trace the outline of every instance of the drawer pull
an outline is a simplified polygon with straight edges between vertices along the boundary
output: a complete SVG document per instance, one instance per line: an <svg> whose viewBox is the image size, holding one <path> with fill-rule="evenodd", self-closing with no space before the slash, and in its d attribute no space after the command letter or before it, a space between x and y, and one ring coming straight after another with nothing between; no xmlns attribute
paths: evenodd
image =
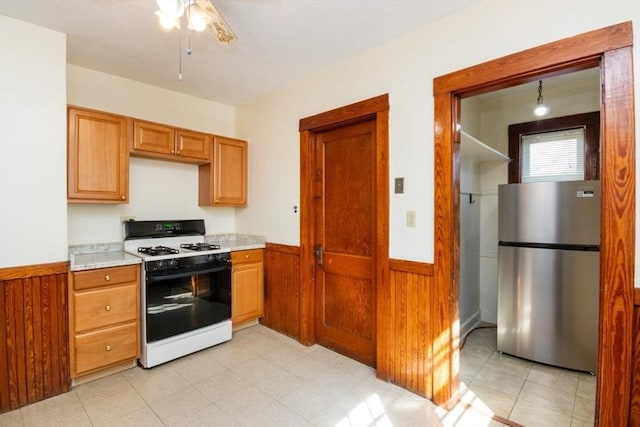
<svg viewBox="0 0 640 427"><path fill-rule="evenodd" d="M110 281L110 276L109 275L105 275L105 281Z"/></svg>
<svg viewBox="0 0 640 427"><path fill-rule="evenodd" d="M247 254L246 256L245 254L245 258L247 258L247 259L251 256Z"/></svg>
<svg viewBox="0 0 640 427"><path fill-rule="evenodd" d="M111 306L110 305L106 305L105 308L106 311L110 311L111 310Z"/></svg>
<svg viewBox="0 0 640 427"><path fill-rule="evenodd" d="M111 350L111 346L110 345L106 345L106 351L110 351Z"/></svg>

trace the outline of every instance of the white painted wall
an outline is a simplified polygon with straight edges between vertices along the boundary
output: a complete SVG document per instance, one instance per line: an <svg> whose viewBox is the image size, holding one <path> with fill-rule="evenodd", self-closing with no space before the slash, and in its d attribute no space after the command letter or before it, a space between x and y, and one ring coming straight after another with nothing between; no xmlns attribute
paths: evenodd
<svg viewBox="0 0 640 427"><path fill-rule="evenodd" d="M390 182L397 176L405 176L405 193L400 195L390 194L390 257L433 263L434 234L433 229L434 204L433 191L433 79L438 76L509 54L606 26L632 20L635 28L634 58L640 58L640 9L636 1L546 1L543 8L538 1L506 1L488 0L476 4L418 30L313 75L282 90L240 106L236 111L237 136L251 140L250 174L258 179L250 179L249 196L250 206L237 214L236 221L239 229L266 235L270 242L299 245L299 218L290 207L298 203L299 188L299 119L384 93L390 93ZM407 228L405 223L406 210L416 210L416 228ZM640 90L636 90L636 110L640 112ZM636 82L640 81L640 66L635 65Z"/></svg>
<svg viewBox="0 0 640 427"><path fill-rule="evenodd" d="M480 224L482 204L482 198L480 194L480 163L474 159L462 156L460 162L460 188L461 192L460 199L460 298L459 312L461 328L460 332L463 336L481 320L480 304L480 241L481 231ZM472 194L472 203L466 193Z"/></svg>
<svg viewBox="0 0 640 427"><path fill-rule="evenodd" d="M130 187L129 203L116 205L88 204L69 204L68 210L69 226L69 244L76 244L122 241L122 230L119 219L123 216L134 216L139 220L204 218L208 233L235 232L235 209L224 207L198 207L198 166L189 164L136 158L130 158ZM185 95L107 74L75 66L68 65L67 96L70 104L205 132L234 137L235 111L233 107Z"/></svg>
<svg viewBox="0 0 640 427"><path fill-rule="evenodd" d="M66 173L66 95L65 91L66 53L66 38L63 34L9 18L0 15L0 267L37 264L63 261L67 260Z"/></svg>
<svg viewBox="0 0 640 427"><path fill-rule="evenodd" d="M459 303L460 332L463 337L468 332L481 320L480 307L480 240L481 230L480 226L482 199L480 195L480 169L481 163L473 157L461 152L460 157L460 277L460 296ZM478 135L480 131L480 102L475 98L469 98L462 101L461 106L461 126L464 131L472 135Z"/></svg>

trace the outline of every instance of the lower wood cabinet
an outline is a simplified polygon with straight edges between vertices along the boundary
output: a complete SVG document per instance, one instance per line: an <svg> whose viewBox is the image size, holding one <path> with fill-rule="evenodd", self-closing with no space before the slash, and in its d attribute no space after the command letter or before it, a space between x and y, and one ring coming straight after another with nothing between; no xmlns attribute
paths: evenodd
<svg viewBox="0 0 640 427"><path fill-rule="evenodd" d="M244 324L250 324L263 316L264 312L264 283L263 249L255 249L251 250L239 251L232 252L232 322L235 330Z"/></svg>
<svg viewBox="0 0 640 427"><path fill-rule="evenodd" d="M139 265L124 266L75 272L70 275L69 299L70 357L71 378L77 378L86 374L91 374L118 364L138 359L140 350L140 327L139 316L140 274Z"/></svg>

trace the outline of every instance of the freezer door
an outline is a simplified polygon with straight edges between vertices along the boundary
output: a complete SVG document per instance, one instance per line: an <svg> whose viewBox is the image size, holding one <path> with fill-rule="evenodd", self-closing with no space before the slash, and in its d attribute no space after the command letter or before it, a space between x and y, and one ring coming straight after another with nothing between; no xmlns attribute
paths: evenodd
<svg viewBox="0 0 640 427"><path fill-rule="evenodd" d="M567 182L548 182L517 184L505 184L499 186L499 241L518 242L587 245L600 245L600 181L569 181Z"/></svg>
<svg viewBox="0 0 640 427"><path fill-rule="evenodd" d="M595 372L597 360L599 278L599 252L590 252L510 247L499 247L498 276L498 320L497 349L502 352L538 362L581 371Z"/></svg>

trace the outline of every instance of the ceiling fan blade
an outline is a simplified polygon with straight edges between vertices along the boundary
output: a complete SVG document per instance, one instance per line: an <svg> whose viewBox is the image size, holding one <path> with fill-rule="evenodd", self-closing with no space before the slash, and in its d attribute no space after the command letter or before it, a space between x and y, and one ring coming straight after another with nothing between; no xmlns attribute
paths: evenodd
<svg viewBox="0 0 640 427"><path fill-rule="evenodd" d="M219 42L226 43L230 43L238 39L237 37L214 6L213 6L209 0L196 0L197 3L205 13L211 17L211 21L208 25L208 27L217 38Z"/></svg>

